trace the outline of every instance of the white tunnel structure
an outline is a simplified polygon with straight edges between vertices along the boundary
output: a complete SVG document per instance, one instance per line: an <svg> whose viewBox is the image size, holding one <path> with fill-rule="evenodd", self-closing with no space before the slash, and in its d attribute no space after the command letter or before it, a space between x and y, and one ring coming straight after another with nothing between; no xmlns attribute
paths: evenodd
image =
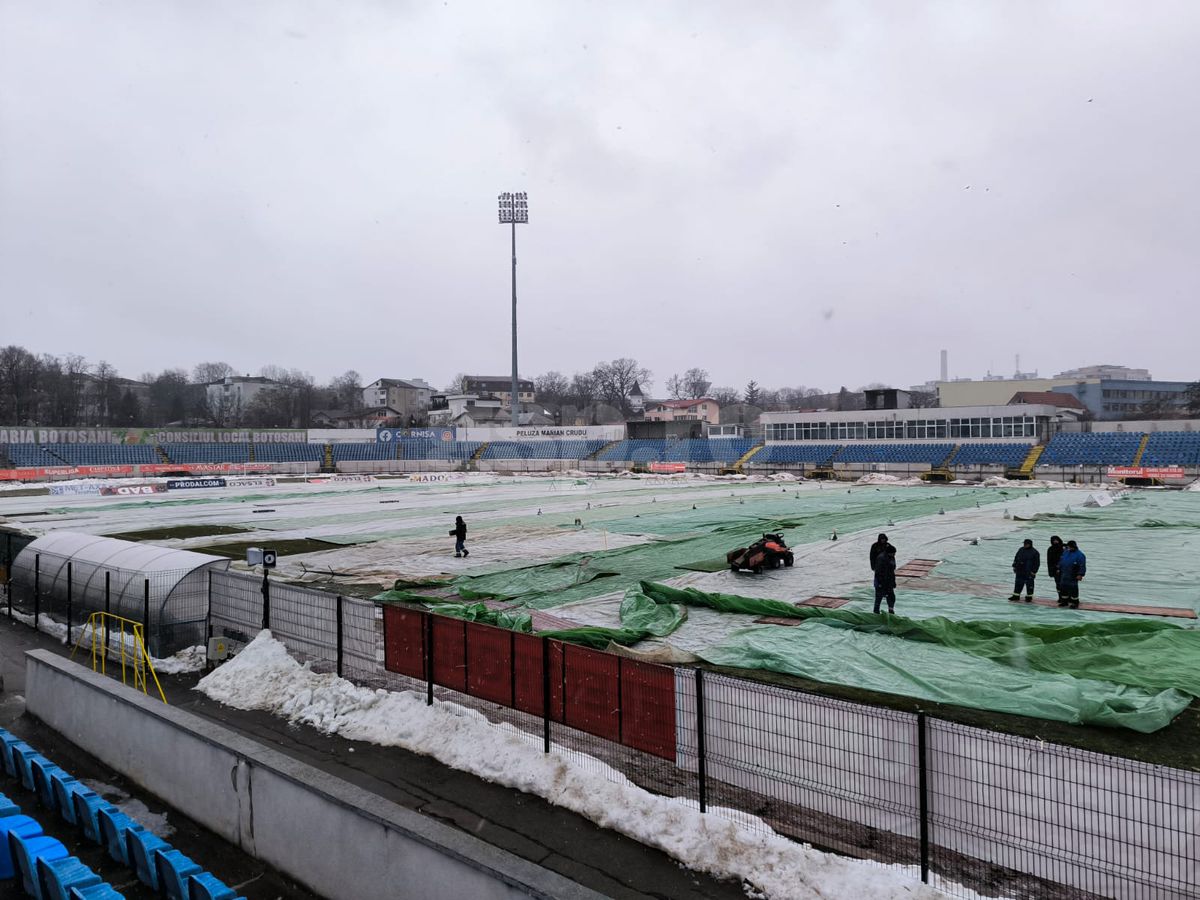
<svg viewBox="0 0 1200 900"><path fill-rule="evenodd" d="M63 622L68 614L73 625L82 625L91 612L107 611L147 625L145 635L152 654L162 656L204 640L208 605L208 572L228 569L230 559L190 551L75 532L57 531L36 539L18 553L12 564L12 588L15 598L25 598L25 608L36 600L39 610Z"/></svg>

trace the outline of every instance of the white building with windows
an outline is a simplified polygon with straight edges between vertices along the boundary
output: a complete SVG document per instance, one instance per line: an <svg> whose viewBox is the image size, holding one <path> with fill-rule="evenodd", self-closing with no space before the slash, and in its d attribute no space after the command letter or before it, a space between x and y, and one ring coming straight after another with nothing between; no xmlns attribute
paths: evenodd
<svg viewBox="0 0 1200 900"><path fill-rule="evenodd" d="M869 410L838 412L765 412L761 417L766 442L813 442L847 444L859 442L893 443L900 442L965 442L974 441L1030 443L1047 440L1063 424L1076 421L1074 417L1050 405L1019 405L909 409Z"/></svg>

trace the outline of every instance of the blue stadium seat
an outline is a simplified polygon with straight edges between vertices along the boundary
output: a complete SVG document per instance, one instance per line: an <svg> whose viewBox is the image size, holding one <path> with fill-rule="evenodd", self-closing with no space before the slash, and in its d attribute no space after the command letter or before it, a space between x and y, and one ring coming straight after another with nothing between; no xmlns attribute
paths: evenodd
<svg viewBox="0 0 1200 900"><path fill-rule="evenodd" d="M1158 467L1167 466L1184 466L1191 467L1200 466L1200 432L1156 432L1150 434L1141 461L1141 465Z"/></svg>
<svg viewBox="0 0 1200 900"><path fill-rule="evenodd" d="M1023 463L1033 445L1029 443L964 443L951 461L951 466L994 465L998 466L1017 467Z"/></svg>
<svg viewBox="0 0 1200 900"><path fill-rule="evenodd" d="M49 862L67 858L69 854L65 846L57 839L42 834L25 836L11 830L7 836L12 863L21 879L25 892L38 900L44 900L38 868L39 861Z"/></svg>
<svg viewBox="0 0 1200 900"><path fill-rule="evenodd" d="M10 777L16 777L17 773L12 755L12 749L17 745L24 745L23 741L6 730L0 728L0 762L5 773Z"/></svg>
<svg viewBox="0 0 1200 900"><path fill-rule="evenodd" d="M5 795L0 794L0 818L5 818L18 815L20 814L20 807L13 801Z"/></svg>
<svg viewBox="0 0 1200 900"><path fill-rule="evenodd" d="M188 881L189 877L202 871L201 867L179 850L171 849L159 849L153 854L161 889L169 900L189 900Z"/></svg>
<svg viewBox="0 0 1200 900"><path fill-rule="evenodd" d="M201 463L244 463L250 461L250 445L243 443L168 443L161 445L171 462L178 464Z"/></svg>
<svg viewBox="0 0 1200 900"><path fill-rule="evenodd" d="M604 450L596 459L607 461L620 461L644 463L662 461L667 450L668 441L657 439L637 439L622 441Z"/></svg>
<svg viewBox="0 0 1200 900"><path fill-rule="evenodd" d="M16 869L11 850L10 838L15 835L25 838L33 837L42 834L42 828L33 818L23 815L17 815L0 818L0 880L6 880L15 877Z"/></svg>
<svg viewBox="0 0 1200 900"><path fill-rule="evenodd" d="M42 887L41 894L47 900L70 900L70 890L75 889L84 890L90 887L102 884L103 879L76 857L68 856L60 859L48 860L44 858L39 860L39 881Z"/></svg>
<svg viewBox="0 0 1200 900"><path fill-rule="evenodd" d="M71 778L67 773L44 757L39 754L30 758L30 767L36 795L39 803L44 807L51 810L56 809L56 799L52 784L52 777Z"/></svg>
<svg viewBox="0 0 1200 900"><path fill-rule="evenodd" d="M253 449L255 462L322 462L324 458L324 444L297 442L287 442L285 443L255 443Z"/></svg>
<svg viewBox="0 0 1200 900"><path fill-rule="evenodd" d="M333 461L380 460L397 460L397 445L389 442L360 442L332 443Z"/></svg>
<svg viewBox="0 0 1200 900"><path fill-rule="evenodd" d="M749 465L783 465L802 464L827 465L840 446L833 444L788 443L769 443L750 459Z"/></svg>
<svg viewBox="0 0 1200 900"><path fill-rule="evenodd" d="M74 803L76 824L81 827L86 838L99 844L102 838L99 829L98 814L101 809L116 809L93 791L76 789L72 795L72 799Z"/></svg>
<svg viewBox="0 0 1200 900"><path fill-rule="evenodd" d="M158 890L159 880L155 857L158 851L170 849L169 844L148 830L135 831L131 829L126 831L127 853L131 864L139 880L153 890Z"/></svg>
<svg viewBox="0 0 1200 900"><path fill-rule="evenodd" d="M1093 433L1059 433L1052 437L1038 462L1038 466L1119 465L1131 465L1143 436L1142 432L1097 432Z"/></svg>
<svg viewBox="0 0 1200 900"><path fill-rule="evenodd" d="M200 872L189 877L189 900L237 900L236 892L223 883L220 879L208 872Z"/></svg>
<svg viewBox="0 0 1200 900"><path fill-rule="evenodd" d="M72 887L69 896L71 900L124 900L124 896L106 882L82 888Z"/></svg>
<svg viewBox="0 0 1200 900"><path fill-rule="evenodd" d="M34 758L40 755L36 750L23 742L19 742L10 748L11 757L15 770L15 776L19 778L23 786L32 792L35 788L33 780L31 763Z"/></svg>
<svg viewBox="0 0 1200 900"><path fill-rule="evenodd" d="M926 464L934 466L941 465L955 445L947 443L883 443L877 444L858 443L844 446L833 459L836 463Z"/></svg>
<svg viewBox="0 0 1200 900"><path fill-rule="evenodd" d="M161 461L152 446L144 445L102 444L46 444L44 448L71 465L85 466L90 465L132 465L157 463Z"/></svg>
<svg viewBox="0 0 1200 900"><path fill-rule="evenodd" d="M124 865L131 865L126 837L126 833L132 828L144 828L139 823L117 809L103 808L97 811L97 822L102 845L113 860Z"/></svg>

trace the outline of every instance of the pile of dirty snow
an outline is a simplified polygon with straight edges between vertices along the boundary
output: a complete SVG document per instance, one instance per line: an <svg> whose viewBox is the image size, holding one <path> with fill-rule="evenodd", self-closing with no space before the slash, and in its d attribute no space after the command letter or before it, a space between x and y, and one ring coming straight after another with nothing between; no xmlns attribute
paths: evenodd
<svg viewBox="0 0 1200 900"><path fill-rule="evenodd" d="M884 867L820 852L770 832L765 824L737 811L699 813L693 801L650 794L598 761L581 762L556 750L543 754L539 736L525 736L493 724L477 712L452 703L425 704L424 696L414 692L392 692L359 687L333 674L316 674L290 657L284 645L264 629L242 652L200 681L196 688L211 698L237 708L263 710L344 738L403 748L499 784L536 795L673 856L688 867L721 878L741 878L748 893L769 898L937 898L941 894L918 883L912 867Z"/></svg>

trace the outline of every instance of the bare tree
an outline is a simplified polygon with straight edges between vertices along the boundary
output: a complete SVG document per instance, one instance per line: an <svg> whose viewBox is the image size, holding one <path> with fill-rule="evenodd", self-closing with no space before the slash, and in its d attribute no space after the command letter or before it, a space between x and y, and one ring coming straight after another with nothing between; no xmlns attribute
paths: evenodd
<svg viewBox="0 0 1200 900"><path fill-rule="evenodd" d="M465 373L457 373L445 388L445 392L449 394L463 393L466 376Z"/></svg>
<svg viewBox="0 0 1200 900"><path fill-rule="evenodd" d="M550 371L534 379L536 395L539 402L554 406L559 405L565 400L571 388L571 384L563 374L557 371Z"/></svg>
<svg viewBox="0 0 1200 900"><path fill-rule="evenodd" d="M0 420L17 424L30 423L37 415L40 366L37 358L23 347L11 345L0 349Z"/></svg>
<svg viewBox="0 0 1200 900"><path fill-rule="evenodd" d="M328 389L333 408L351 410L359 409L363 406L362 395L362 379L360 374L353 370L348 370L341 375L336 377L331 381Z"/></svg>
<svg viewBox="0 0 1200 900"><path fill-rule="evenodd" d="M632 358L619 358L607 363L600 363L594 368L593 373L600 398L610 405L618 408L627 416L630 411L629 396L634 384L648 385L651 380L651 372Z"/></svg>
<svg viewBox="0 0 1200 900"><path fill-rule="evenodd" d="M118 372L111 364L102 360L96 366L93 372L90 385L91 389L88 394L89 420L98 425L110 425L113 412L120 398L118 383Z"/></svg>
<svg viewBox="0 0 1200 900"><path fill-rule="evenodd" d="M696 399L704 397L711 387L709 373L703 368L692 368L687 370L684 376L684 387L687 398Z"/></svg>
<svg viewBox="0 0 1200 900"><path fill-rule="evenodd" d="M189 375L185 369L165 370L157 376L148 375L142 377L150 383L149 396L150 406L147 412L151 420L148 424L161 425L185 422L188 418L191 397Z"/></svg>
<svg viewBox="0 0 1200 900"><path fill-rule="evenodd" d="M715 401L722 407L731 406L740 402L740 396L739 392L736 388L728 387L717 387L708 392L708 396Z"/></svg>
<svg viewBox="0 0 1200 900"><path fill-rule="evenodd" d="M193 368L192 377L192 383L205 385L223 380L227 377L236 375L236 370L226 362L203 362L198 364Z"/></svg>
<svg viewBox="0 0 1200 900"><path fill-rule="evenodd" d="M667 378L665 384L665 388L670 399L683 399L686 395L686 385L683 377L676 373Z"/></svg>

